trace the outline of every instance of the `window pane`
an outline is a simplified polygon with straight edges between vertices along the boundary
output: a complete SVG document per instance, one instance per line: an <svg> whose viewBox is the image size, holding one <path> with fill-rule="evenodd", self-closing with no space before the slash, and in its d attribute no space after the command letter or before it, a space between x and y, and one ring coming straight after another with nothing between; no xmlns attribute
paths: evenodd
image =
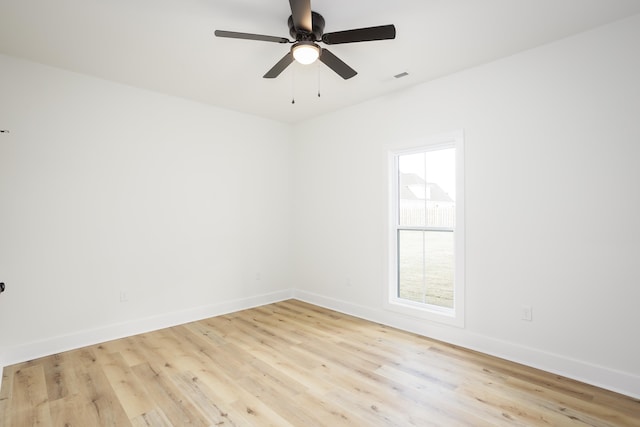
<svg viewBox="0 0 640 427"><path fill-rule="evenodd" d="M417 153L415 154L401 155L398 159L399 174L398 179L399 186L398 190L399 200L399 224L407 226L426 226L426 195L427 188L425 185L425 153Z"/></svg>
<svg viewBox="0 0 640 427"><path fill-rule="evenodd" d="M445 231L430 231L398 230L398 297L416 302L430 304L449 308L453 308L453 296L454 262L453 253L454 245L453 232Z"/></svg>
<svg viewBox="0 0 640 427"><path fill-rule="evenodd" d="M398 156L398 220L400 226L419 226L455 228L455 148L436 150Z"/></svg>

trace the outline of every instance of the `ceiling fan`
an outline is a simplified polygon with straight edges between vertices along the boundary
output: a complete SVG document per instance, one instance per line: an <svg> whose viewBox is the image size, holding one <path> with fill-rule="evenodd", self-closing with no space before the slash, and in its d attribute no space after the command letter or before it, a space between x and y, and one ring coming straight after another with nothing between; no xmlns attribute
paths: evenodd
<svg viewBox="0 0 640 427"><path fill-rule="evenodd" d="M268 78L274 78L279 75L295 60L303 64L309 64L318 59L330 68L344 79L349 79L358 73L324 47L323 49L316 43L321 42L328 45L381 40L394 39L396 33L394 25L387 25L355 29L328 33L324 34L325 20L321 15L311 10L310 0L289 0L292 15L288 18L289 33L296 41L281 37L219 30L215 30L215 36L230 38L293 44L289 52L272 67L263 77Z"/></svg>

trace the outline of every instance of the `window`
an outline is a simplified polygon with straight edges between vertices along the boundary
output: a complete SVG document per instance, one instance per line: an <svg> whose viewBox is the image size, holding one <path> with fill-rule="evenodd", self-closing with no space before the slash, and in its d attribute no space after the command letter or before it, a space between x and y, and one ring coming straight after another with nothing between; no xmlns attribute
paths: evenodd
<svg viewBox="0 0 640 427"><path fill-rule="evenodd" d="M464 156L462 131L450 134L430 138L417 147L390 153L390 169L391 173L389 253L390 262L389 287L387 307L394 310L463 327L464 268L463 167Z"/></svg>

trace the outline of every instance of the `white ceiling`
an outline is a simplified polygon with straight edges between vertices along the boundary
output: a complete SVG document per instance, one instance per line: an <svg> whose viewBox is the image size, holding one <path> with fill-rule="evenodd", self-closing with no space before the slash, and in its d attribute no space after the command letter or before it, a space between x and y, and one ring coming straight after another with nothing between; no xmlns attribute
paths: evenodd
<svg viewBox="0 0 640 427"><path fill-rule="evenodd" d="M261 78L288 50L290 45L213 37L216 29L289 37L286 21L290 13L289 2L282 0L0 0L0 53L22 58L105 79L285 122L293 123L522 51L635 14L640 13L640 0L349 0L312 0L312 9L323 15L326 21L325 32L388 24L396 25L396 40L330 46L330 50L359 72L355 78L344 81L322 64L306 66L293 64L275 80ZM392 76L407 71L408 77L396 79ZM317 98L318 86L322 96Z"/></svg>

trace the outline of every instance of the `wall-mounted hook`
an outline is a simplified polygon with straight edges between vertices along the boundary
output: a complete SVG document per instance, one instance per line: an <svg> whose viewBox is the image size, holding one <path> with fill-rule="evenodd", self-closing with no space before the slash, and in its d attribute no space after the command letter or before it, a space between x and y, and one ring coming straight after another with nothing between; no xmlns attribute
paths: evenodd
<svg viewBox="0 0 640 427"><path fill-rule="evenodd" d="M11 132L7 129L0 129L0 133L9 133Z"/></svg>
<svg viewBox="0 0 640 427"><path fill-rule="evenodd" d="M4 292L5 290L5 283L1 282L0 283L0 293Z"/></svg>

